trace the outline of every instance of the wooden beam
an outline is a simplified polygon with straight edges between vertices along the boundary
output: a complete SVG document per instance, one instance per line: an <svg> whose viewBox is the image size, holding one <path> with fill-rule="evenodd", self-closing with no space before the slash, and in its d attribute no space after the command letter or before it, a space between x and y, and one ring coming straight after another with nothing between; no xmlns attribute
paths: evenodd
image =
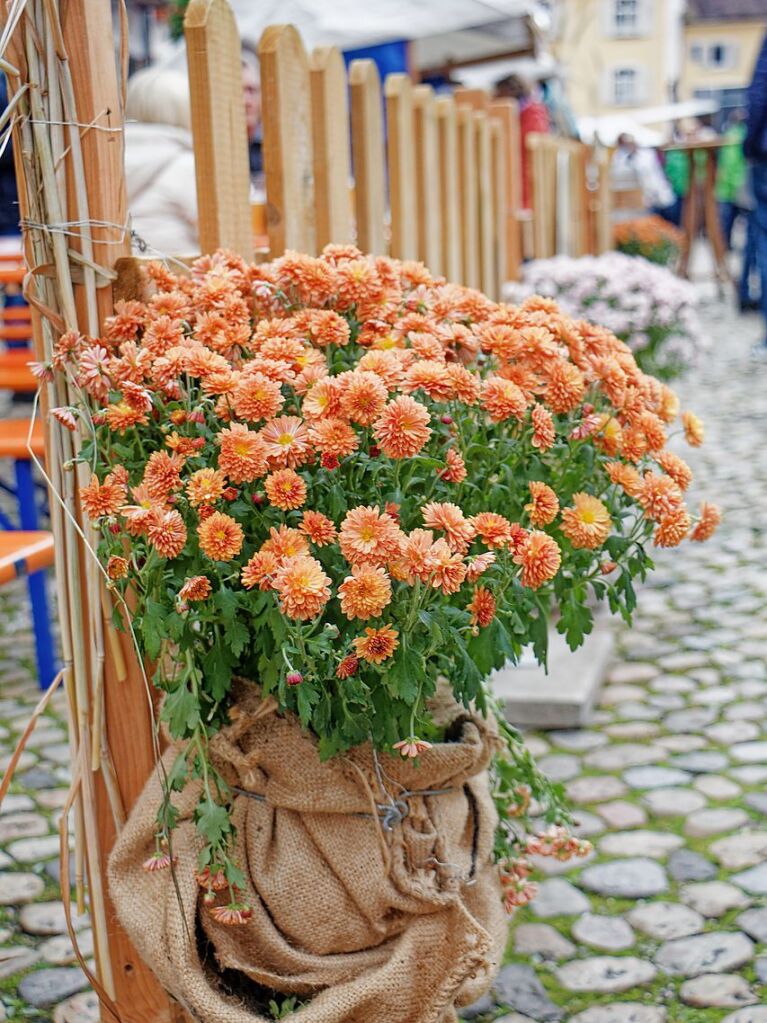
<svg viewBox="0 0 767 1023"><path fill-rule="evenodd" d="M452 97L442 96L437 98L436 107L438 143L438 173L440 184L440 218L442 230L442 272L450 282L460 283L462 277L462 251L461 234L462 228L459 202L457 113L455 103Z"/></svg>
<svg viewBox="0 0 767 1023"><path fill-rule="evenodd" d="M186 39L196 171L200 246L203 252L211 252L220 247L231 249L249 260L254 253L249 201L250 187L249 164L240 54L240 39L234 16L227 0L190 0L185 17L184 28Z"/></svg>
<svg viewBox="0 0 767 1023"><path fill-rule="evenodd" d="M518 103L511 99L492 100L489 108L492 117L499 122L504 153L505 183L504 189L506 206L504 215L506 228L506 268L505 279L514 280L519 278L522 259L522 243L519 213L521 198L521 166L519 140Z"/></svg>
<svg viewBox="0 0 767 1023"><path fill-rule="evenodd" d="M458 184L461 221L461 239L462 247L461 270L461 282L469 287L480 288L480 273L478 235L478 190L476 172L475 128L472 109L467 106L459 106L457 113L458 151Z"/></svg>
<svg viewBox="0 0 767 1023"><path fill-rule="evenodd" d="M477 174L478 242L480 285L484 293L492 299L497 300L497 284L496 255L494 242L495 230L493 202L493 171L491 158L490 123L487 114L481 111L475 111L473 115Z"/></svg>
<svg viewBox="0 0 767 1023"><path fill-rule="evenodd" d="M416 211L415 157L414 149L412 84L408 75L401 73L387 75L384 88L387 114L387 160L389 184L391 231L391 255L395 258L408 260L417 258L418 253Z"/></svg>
<svg viewBox="0 0 767 1023"><path fill-rule="evenodd" d="M310 76L312 100L312 127L316 244L320 251L329 243L351 243L354 238L352 209L348 94L346 70L342 55L336 47L327 46L315 48L310 60Z"/></svg>
<svg viewBox="0 0 767 1023"><path fill-rule="evenodd" d="M441 205L441 181L438 171L439 163L435 93L430 85L419 85L413 90L414 112L416 194L416 220L418 240L418 257L436 275L442 274L443 268Z"/></svg>
<svg viewBox="0 0 767 1023"><path fill-rule="evenodd" d="M494 116L490 121L491 173L492 181L492 208L493 242L495 257L496 280L495 285L496 297L499 301L503 296L503 286L509 278L508 271L508 231L510 219L507 185L508 145L503 122Z"/></svg>
<svg viewBox="0 0 767 1023"><path fill-rule="evenodd" d="M273 25L264 30L259 45L263 111L263 149L267 199L267 220L271 257L281 256L287 248L314 255L316 251L314 208L312 141L312 118L308 59L300 35L292 25Z"/></svg>
<svg viewBox="0 0 767 1023"><path fill-rule="evenodd" d="M380 80L375 62L368 59L353 60L349 69L352 147L355 183L355 208L357 231L357 245L362 251L376 255L386 255L385 210L384 151Z"/></svg>

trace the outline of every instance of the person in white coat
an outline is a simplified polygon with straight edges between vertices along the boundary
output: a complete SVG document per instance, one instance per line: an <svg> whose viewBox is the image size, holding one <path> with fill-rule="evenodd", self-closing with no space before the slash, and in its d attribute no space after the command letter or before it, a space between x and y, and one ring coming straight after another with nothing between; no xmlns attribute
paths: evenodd
<svg viewBox="0 0 767 1023"><path fill-rule="evenodd" d="M187 256L199 253L198 216L188 81L184 73L147 67L134 74L128 82L125 137L125 161L128 207L134 236L133 251L145 251L148 256Z"/></svg>

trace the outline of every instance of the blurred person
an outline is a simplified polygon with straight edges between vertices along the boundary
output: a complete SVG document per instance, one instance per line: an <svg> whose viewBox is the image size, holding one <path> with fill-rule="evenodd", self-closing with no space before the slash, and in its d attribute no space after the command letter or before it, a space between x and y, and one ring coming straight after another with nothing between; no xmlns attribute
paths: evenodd
<svg viewBox="0 0 767 1023"><path fill-rule="evenodd" d="M256 53L248 46L243 46L241 54L242 75L251 180L255 188L263 189L262 114L262 99L259 62Z"/></svg>
<svg viewBox="0 0 767 1023"><path fill-rule="evenodd" d="M519 107L520 145L520 156L522 172L522 205L524 209L530 209L532 194L530 172L530 162L526 139L530 133L550 134L551 125L547 107L541 100L533 96L530 84L519 75L511 74L495 83L495 98L511 98L517 100Z"/></svg>
<svg viewBox="0 0 767 1023"><path fill-rule="evenodd" d="M618 137L616 149L611 162L610 173L613 188L618 191L635 188L641 190L644 206L648 211L675 224L676 204L675 195L663 170L656 151L648 148L640 148L631 134L622 132Z"/></svg>
<svg viewBox="0 0 767 1023"><path fill-rule="evenodd" d="M133 229L140 240L134 247L140 249L145 241L151 254L190 255L199 252L197 199L188 79L185 73L146 67L132 76L127 87L125 165L128 203Z"/></svg>
<svg viewBox="0 0 767 1023"><path fill-rule="evenodd" d="M743 146L745 155L751 162L751 177L755 207L750 217L753 222L755 257L759 274L761 291L760 300L765 329L765 339L755 350L755 354L762 358L767 358L767 34L765 34L756 63L752 80L747 93L747 128Z"/></svg>
<svg viewBox="0 0 767 1023"><path fill-rule="evenodd" d="M735 222L740 217L745 218L748 211L748 200L747 166L743 148L743 141L746 135L745 112L736 110L723 136L724 145L720 148L717 164L716 196L719 203L722 232L727 249L732 250L732 233Z"/></svg>

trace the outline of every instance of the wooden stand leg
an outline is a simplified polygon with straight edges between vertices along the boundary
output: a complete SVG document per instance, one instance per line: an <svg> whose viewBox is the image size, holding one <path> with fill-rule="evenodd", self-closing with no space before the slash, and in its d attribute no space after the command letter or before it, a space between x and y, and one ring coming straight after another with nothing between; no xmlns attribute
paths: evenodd
<svg viewBox="0 0 767 1023"><path fill-rule="evenodd" d="M717 278L722 283L730 283L731 279L726 260L726 252L716 196L717 150L709 149L706 153L706 175L704 187L704 218L705 228L713 253Z"/></svg>
<svg viewBox="0 0 767 1023"><path fill-rule="evenodd" d="M686 279L689 275L689 262L692 246L697 232L699 216L698 203L698 191L695 176L695 165L693 155L691 151L688 155L689 165L689 183L688 194L684 201L682 222L684 235L680 251L679 264L679 274Z"/></svg>

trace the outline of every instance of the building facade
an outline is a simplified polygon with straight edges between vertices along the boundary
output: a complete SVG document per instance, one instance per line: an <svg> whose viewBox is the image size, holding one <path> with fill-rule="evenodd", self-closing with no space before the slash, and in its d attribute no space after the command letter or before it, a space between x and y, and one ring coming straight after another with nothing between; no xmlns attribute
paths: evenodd
<svg viewBox="0 0 767 1023"><path fill-rule="evenodd" d="M767 0L688 0L684 32L684 51L679 89L680 99L714 98L726 109L743 105L745 88L748 84L767 24Z"/></svg>

